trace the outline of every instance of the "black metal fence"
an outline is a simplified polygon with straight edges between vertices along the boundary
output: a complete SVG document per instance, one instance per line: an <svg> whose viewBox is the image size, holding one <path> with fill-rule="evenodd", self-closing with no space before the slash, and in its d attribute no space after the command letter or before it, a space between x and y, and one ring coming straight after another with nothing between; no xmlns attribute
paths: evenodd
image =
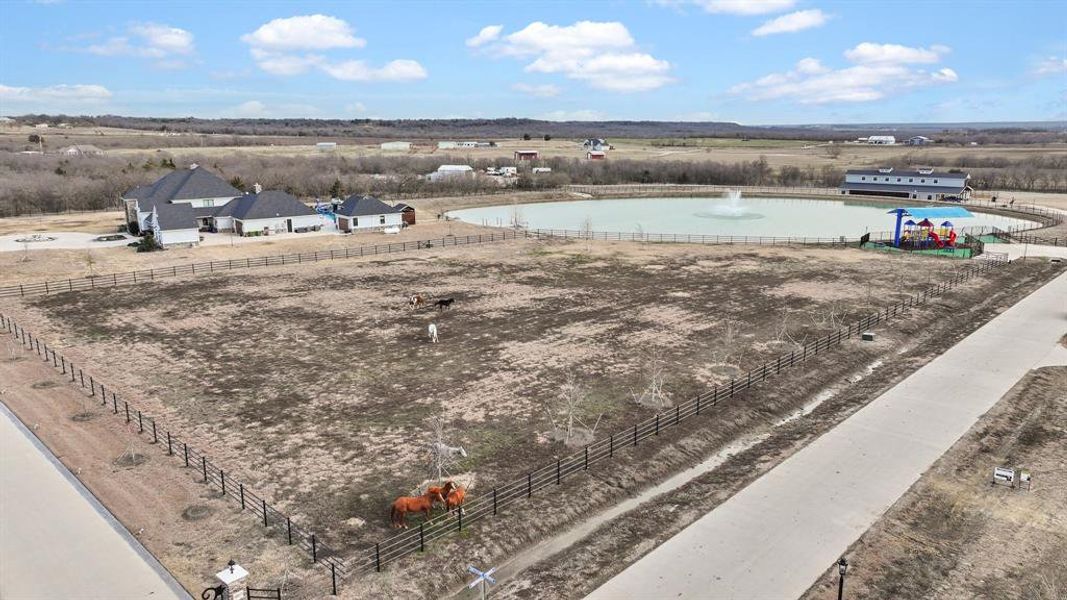
<svg viewBox="0 0 1067 600"><path fill-rule="evenodd" d="M488 243L530 237L529 232L505 230L487 234L460 236L448 236L436 239L407 241L302 253L204 262L80 278L20 284L0 287L0 297L33 296L139 284L186 275L204 275L233 270L307 263L387 254L450 246L459 246Z"/></svg>
<svg viewBox="0 0 1067 600"><path fill-rule="evenodd" d="M611 459L619 452L637 446L686 420L707 412L721 402L749 389L786 369L819 355L872 327L900 316L915 307L919 306L988 271L1010 263L1006 256L987 254L985 258L959 270L947 280L917 294L908 297L874 314L862 318L846 327L753 369L741 376L632 426L596 440L577 452L528 473L523 478L493 487L465 504L464 510L454 516L440 515L400 534L381 541L350 558L349 573L381 571L383 567L408 555L425 551L426 545L453 532L459 532L472 523L495 515L508 506L550 487L558 486L569 477L588 470L591 465Z"/></svg>
<svg viewBox="0 0 1067 600"><path fill-rule="evenodd" d="M135 405L119 397L113 388L106 387L104 383L75 364L10 317L0 313L0 327L12 335L24 349L34 353L44 361L70 378L69 382L78 386L99 400L101 409L110 411L132 428L136 427L137 434L169 456L173 457L205 484L219 489L223 495L240 504L241 510L248 510L261 521L265 531L280 534L289 545L296 545L307 551L312 562L320 565L330 572L335 594L337 578L342 577L348 572L345 562L330 548L324 544L307 528L293 522L291 517L274 508L242 482L227 473L204 454L161 424L156 418L145 413Z"/></svg>

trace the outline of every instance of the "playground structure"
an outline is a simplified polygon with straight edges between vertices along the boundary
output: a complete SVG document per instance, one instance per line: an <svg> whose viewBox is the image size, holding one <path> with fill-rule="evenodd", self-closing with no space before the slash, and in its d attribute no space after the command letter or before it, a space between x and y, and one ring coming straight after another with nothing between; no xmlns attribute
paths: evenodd
<svg viewBox="0 0 1067 600"><path fill-rule="evenodd" d="M955 247L958 235L952 222L948 218L970 218L974 215L961 206L943 207L895 208L887 213L896 215L896 224L894 229L893 246L904 249L923 249ZM934 222L939 219L946 219L937 226ZM917 223L914 218L922 219ZM903 217L912 217L905 221Z"/></svg>

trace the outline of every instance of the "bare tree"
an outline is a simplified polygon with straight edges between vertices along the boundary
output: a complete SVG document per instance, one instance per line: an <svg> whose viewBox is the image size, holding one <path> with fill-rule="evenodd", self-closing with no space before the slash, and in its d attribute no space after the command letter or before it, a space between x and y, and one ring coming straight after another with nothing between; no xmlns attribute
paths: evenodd
<svg viewBox="0 0 1067 600"><path fill-rule="evenodd" d="M824 147L824 149L826 156L832 159L836 159L842 154L842 149L840 145L836 145L831 142Z"/></svg>
<svg viewBox="0 0 1067 600"><path fill-rule="evenodd" d="M738 335L737 329L738 325L731 319L726 319L722 326L723 330L721 335L719 348L716 353L716 361L725 365L732 364L731 360L739 360L742 353L738 352L738 356L734 357Z"/></svg>
<svg viewBox="0 0 1067 600"><path fill-rule="evenodd" d="M430 432L428 445L429 453L429 463L430 477L439 481L451 475L451 471L457 466L459 459L467 457L467 451L462 447L452 446L448 443L450 438L445 422L439 417L435 417L430 420Z"/></svg>
<svg viewBox="0 0 1067 600"><path fill-rule="evenodd" d="M88 270L89 276L91 278L95 277L94 271L94 267L96 263L95 258L93 254L91 249L87 249L86 252L85 262Z"/></svg>
<svg viewBox="0 0 1067 600"><path fill-rule="evenodd" d="M664 372L665 363L660 352L657 348L651 354L646 364L647 383L640 393L630 388L631 396L635 403L657 409L664 409L672 405L664 389Z"/></svg>
<svg viewBox="0 0 1067 600"><path fill-rule="evenodd" d="M554 436L566 445L580 445L592 439L602 416L598 415L596 423L590 429L583 421L580 415L584 413L589 401L588 393L578 382L574 373L569 373L566 380L560 387L558 395L551 401L542 401L542 407L549 421L552 425Z"/></svg>
<svg viewBox="0 0 1067 600"><path fill-rule="evenodd" d="M523 218L523 212L521 207L516 201L511 208L509 221L510 226L515 229L520 229L525 226L525 222Z"/></svg>

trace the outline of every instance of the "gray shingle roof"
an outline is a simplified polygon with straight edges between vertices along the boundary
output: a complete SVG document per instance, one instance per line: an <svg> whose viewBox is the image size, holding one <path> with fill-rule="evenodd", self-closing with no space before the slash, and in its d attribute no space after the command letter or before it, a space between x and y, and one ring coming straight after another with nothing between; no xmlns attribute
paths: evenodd
<svg viewBox="0 0 1067 600"><path fill-rule="evenodd" d="M192 229L197 228L196 214L194 209L189 205L185 203L169 204L162 203L156 205L155 209L158 222L159 229L164 231L169 230Z"/></svg>
<svg viewBox="0 0 1067 600"><path fill-rule="evenodd" d="M352 195L345 200L336 210L336 214L353 217L388 214L400 211L371 196L363 195Z"/></svg>
<svg viewBox="0 0 1067 600"><path fill-rule="evenodd" d="M129 191L124 197L137 199L140 210L149 212L152 206L177 200L208 198L236 197L241 195L240 191L233 187L220 177L203 168L198 167L194 169L181 169L164 176L149 186L142 186Z"/></svg>
<svg viewBox="0 0 1067 600"><path fill-rule="evenodd" d="M290 194L282 191L266 191L256 194L248 194L231 201L222 207L215 215L220 216L231 216L237 219L245 220L278 217L287 217L317 214L315 210L309 207Z"/></svg>

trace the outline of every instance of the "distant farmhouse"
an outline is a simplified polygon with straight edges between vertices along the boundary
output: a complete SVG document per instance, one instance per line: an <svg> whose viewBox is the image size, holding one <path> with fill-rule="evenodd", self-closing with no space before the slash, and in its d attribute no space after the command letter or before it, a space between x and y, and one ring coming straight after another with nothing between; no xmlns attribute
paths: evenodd
<svg viewBox="0 0 1067 600"><path fill-rule="evenodd" d="M874 136L869 136L866 140L866 144L877 145L896 145L896 138L893 136L879 135Z"/></svg>
<svg viewBox="0 0 1067 600"><path fill-rule="evenodd" d="M914 136L908 139L906 143L908 145L916 146L920 146L929 144L933 142L933 140L927 137L919 135L920 136Z"/></svg>
<svg viewBox="0 0 1067 600"><path fill-rule="evenodd" d="M533 161L539 159L539 151L535 150L518 150L514 152L514 161Z"/></svg>
<svg viewBox="0 0 1067 600"><path fill-rule="evenodd" d="M610 147L606 140L598 138L590 138L583 141L582 144L583 149L594 151L601 151L606 150Z"/></svg>
<svg viewBox="0 0 1067 600"><path fill-rule="evenodd" d="M189 169L176 170L149 185L137 187L123 194L122 198L126 206L127 218L131 231L151 232L162 246L199 244L199 231L232 232L242 235L269 235L273 233L310 231L320 229L322 222L320 215L288 193L273 191L244 194L210 171L192 165Z"/></svg>
<svg viewBox="0 0 1067 600"><path fill-rule="evenodd" d="M973 190L967 185L970 175L960 172L939 172L932 169L898 170L890 168L849 170L839 191L844 195L877 196L927 200L940 200L950 197L966 199Z"/></svg>

